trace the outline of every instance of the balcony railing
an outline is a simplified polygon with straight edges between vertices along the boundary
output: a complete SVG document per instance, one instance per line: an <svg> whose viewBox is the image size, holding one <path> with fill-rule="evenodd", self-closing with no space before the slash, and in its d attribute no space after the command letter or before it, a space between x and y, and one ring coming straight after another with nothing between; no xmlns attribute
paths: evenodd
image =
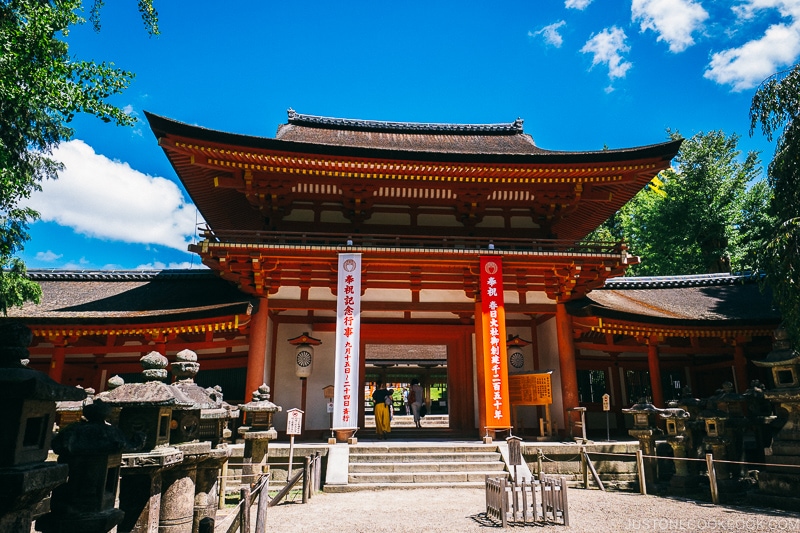
<svg viewBox="0 0 800 533"><path fill-rule="evenodd" d="M486 250L525 252L542 252L606 254L619 254L628 248L623 242L591 242L551 239L495 238L464 236L448 236L326 233L322 232L284 232L241 230L214 231L209 228L201 228L201 236L209 242L247 244L274 246L315 246L338 247L374 248L448 249L471 250L481 251Z"/></svg>

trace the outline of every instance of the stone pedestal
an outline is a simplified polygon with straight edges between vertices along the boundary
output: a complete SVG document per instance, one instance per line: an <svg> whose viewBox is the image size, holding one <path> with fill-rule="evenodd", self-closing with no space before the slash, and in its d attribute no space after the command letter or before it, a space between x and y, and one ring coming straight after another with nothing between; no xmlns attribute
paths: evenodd
<svg viewBox="0 0 800 533"><path fill-rule="evenodd" d="M231 449L224 447L211 449L208 455L198 463L195 488L194 505L194 522L193 531L200 531L200 524L204 518L214 519L219 505L219 470L230 457Z"/></svg>
<svg viewBox="0 0 800 533"><path fill-rule="evenodd" d="M0 530L4 533L30 533L34 507L56 487L66 481L68 474L68 469L67 465L52 463L41 463L17 467L0 468Z"/></svg>
<svg viewBox="0 0 800 533"><path fill-rule="evenodd" d="M162 489L162 474L164 470L180 463L183 459L183 454L180 450L170 447L164 447L146 453L128 454L123 454L119 496L119 507L125 512L125 516L118 528L118 533L154 533L158 531Z"/></svg>
<svg viewBox="0 0 800 533"><path fill-rule="evenodd" d="M183 455L183 461L172 468L165 470L162 474L162 490L158 532L163 533L190 533L197 530L194 526L194 510L197 470L198 464L207 458L212 450L209 442L194 442L174 445Z"/></svg>

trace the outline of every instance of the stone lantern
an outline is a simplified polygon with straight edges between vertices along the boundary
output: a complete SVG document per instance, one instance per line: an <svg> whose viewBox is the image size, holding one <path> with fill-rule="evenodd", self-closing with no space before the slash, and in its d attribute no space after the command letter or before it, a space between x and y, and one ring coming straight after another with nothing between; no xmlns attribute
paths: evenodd
<svg viewBox="0 0 800 533"><path fill-rule="evenodd" d="M92 403L96 391L92 388L85 388L86 398L80 401L61 401L56 403L56 419L57 431L73 423L81 421L83 413L84 407ZM76 388L83 388L79 386Z"/></svg>
<svg viewBox="0 0 800 533"><path fill-rule="evenodd" d="M0 531L7 533L30 533L34 507L56 487L66 481L69 466L46 461L49 452L56 413L56 401L79 401L85 398L85 392L75 387L61 385L42 373L28 368L21 362L27 358L32 335L30 329L20 323L8 322L0 325L0 410L0 513Z"/></svg>
<svg viewBox="0 0 800 533"><path fill-rule="evenodd" d="M231 450L226 446L220 444L224 434L224 422L229 418L231 411L229 405L223 402L223 397L220 387L204 388L195 383L194 379L200 368L196 354L188 349L177 352L176 361L171 364L171 370L176 380L171 386L193 402L193 410L173 410L173 425L180 427L188 427L191 420L198 424L197 431L192 433L200 442L174 443L176 447L184 452L184 463L175 472L191 479L184 482L184 490L188 490L188 484L194 483L194 504L193 531L197 531L202 520L206 518L213 519L219 502L219 471L230 456ZM188 412L195 418L189 418ZM190 435L184 431L185 437Z"/></svg>
<svg viewBox="0 0 800 533"><path fill-rule="evenodd" d="M277 432L272 425L272 418L274 413L282 409L270 401L270 389L266 384L262 384L253 394L253 400L245 404L240 404L238 407L245 423L237 429L245 442L243 458L242 483L251 485L256 481L255 476L260 465L267 457L269 441L277 438Z"/></svg>
<svg viewBox="0 0 800 533"><path fill-rule="evenodd" d="M58 454L58 462L69 465L69 481L53 490L50 506L51 512L38 519L36 523L37 530L47 533L107 533L123 520L124 514L122 510L114 508L119 483L121 455L128 442L120 429L107 423L110 408L104 404L88 404L83 411L85 420L65 426L53 439L53 451Z"/></svg>
<svg viewBox="0 0 800 533"><path fill-rule="evenodd" d="M622 409L622 412L633 416L634 427L627 432L638 440L643 454L654 459L645 459L645 474L647 483L654 483L656 479L655 446L655 438L663 432L655 424L656 418L662 411L642 398L638 403L628 408Z"/></svg>
<svg viewBox="0 0 800 533"><path fill-rule="evenodd" d="M747 401L746 396L734 392L732 383L724 382L720 390L707 400L707 409L698 414L698 419L705 424L705 436L703 440L703 445L706 451L710 451L715 458L732 461L742 461L743 436L749 425ZM731 469L727 463L720 463L715 468L720 491L730 491L738 488L735 480L741 478L741 469Z"/></svg>
<svg viewBox="0 0 800 533"><path fill-rule="evenodd" d="M771 388L764 392L764 398L776 405L777 423L782 425L774 436L770 448L765 450L767 463L779 465L800 465L800 352L791 348L786 330L780 329L775 332L773 349L763 361L752 361L756 366L770 370ZM787 509L797 509L799 504L797 495L800 494L800 468L790 469L777 466L766 466L764 471L759 474L758 485L761 496L768 496L770 503Z"/></svg>
<svg viewBox="0 0 800 533"><path fill-rule="evenodd" d="M687 411L681 408L672 406L663 410L660 414L661 418L665 419L667 434L667 442L673 450L673 456L679 460L674 460L675 472L670 481L670 485L673 490L682 491L695 488L698 484L699 480L694 463L680 459L695 458L694 449L693 434L688 424L690 415Z"/></svg>
<svg viewBox="0 0 800 533"><path fill-rule="evenodd" d="M95 403L108 404L118 412L118 425L128 440L136 446L133 453L123 453L119 501L125 517L117 529L121 532L136 531L153 531L157 528L164 533L190 532L192 525L192 512L185 514L185 505L177 505L161 492L174 489L175 493L184 494L186 487L177 486L164 476L167 471L176 469L184 460L184 452L171 444L172 412L176 407L189 408L194 404L177 389L162 382L167 376L168 359L156 352L151 352L140 359L143 369L144 383L125 383L95 397ZM193 485L189 501L193 501Z"/></svg>

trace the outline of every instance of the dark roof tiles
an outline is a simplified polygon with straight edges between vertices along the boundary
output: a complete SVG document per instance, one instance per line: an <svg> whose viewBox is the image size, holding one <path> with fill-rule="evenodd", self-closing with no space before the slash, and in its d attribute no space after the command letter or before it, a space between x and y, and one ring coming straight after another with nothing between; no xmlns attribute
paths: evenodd
<svg viewBox="0 0 800 533"><path fill-rule="evenodd" d="M604 287L593 291L582 299L568 304L571 313L577 316L593 316L614 319L678 325L762 325L780 322L780 315L775 308L768 292L762 292L754 277L723 274L702 276L675 276L640 278L632 277L609 280Z"/></svg>
<svg viewBox="0 0 800 533"><path fill-rule="evenodd" d="M9 308L8 318L40 323L65 323L84 322L101 324L110 323L144 323L206 318L248 313L254 301L230 283L221 279L212 270L140 271L29 271L29 278L39 283L43 292L41 304L26 303L22 308Z"/></svg>

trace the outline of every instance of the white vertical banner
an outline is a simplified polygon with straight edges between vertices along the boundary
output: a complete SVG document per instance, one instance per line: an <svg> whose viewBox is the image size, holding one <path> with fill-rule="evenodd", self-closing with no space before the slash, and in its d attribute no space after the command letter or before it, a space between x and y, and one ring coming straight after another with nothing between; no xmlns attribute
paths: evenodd
<svg viewBox="0 0 800 533"><path fill-rule="evenodd" d="M332 429L343 429L356 428L361 390L359 375L359 368L361 281L361 254L348 253L339 255L338 268L336 336L335 357L334 403Z"/></svg>

